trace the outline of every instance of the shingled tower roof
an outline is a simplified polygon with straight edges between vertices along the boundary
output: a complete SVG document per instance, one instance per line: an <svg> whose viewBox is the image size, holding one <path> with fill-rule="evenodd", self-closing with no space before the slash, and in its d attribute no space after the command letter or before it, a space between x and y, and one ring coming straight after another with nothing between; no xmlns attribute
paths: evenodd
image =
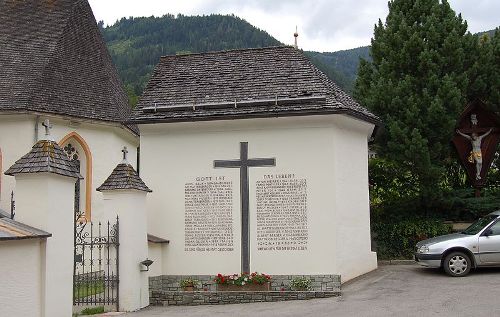
<svg viewBox="0 0 500 317"><path fill-rule="evenodd" d="M110 175L101 186L96 189L97 191L112 190L125 190L132 189L141 191L152 192L145 184L131 165L126 163L119 163L115 168Z"/></svg>
<svg viewBox="0 0 500 317"><path fill-rule="evenodd" d="M162 57L153 74L133 114L133 122L144 123L186 121L217 120L245 118L344 113L378 125L379 119L356 102L310 62L301 51L289 46L252 49L234 50L227 51Z"/></svg>
<svg viewBox="0 0 500 317"><path fill-rule="evenodd" d="M4 174L8 175L25 174L42 173L46 172L81 179L82 177L74 164L55 141L47 140L40 140L33 146L31 151L15 162Z"/></svg>
<svg viewBox="0 0 500 317"><path fill-rule="evenodd" d="M127 158L127 154L128 152L125 146L122 151L123 153L123 161L115 167L110 176L106 179L104 183L96 189L97 191L112 190L130 190L130 189L148 192L152 192L152 190L147 187L133 167L128 163Z"/></svg>
<svg viewBox="0 0 500 317"><path fill-rule="evenodd" d="M74 117L117 122L121 123L128 118L131 112L127 97L98 28L90 6L86 0L0 0L0 111L48 113Z"/></svg>

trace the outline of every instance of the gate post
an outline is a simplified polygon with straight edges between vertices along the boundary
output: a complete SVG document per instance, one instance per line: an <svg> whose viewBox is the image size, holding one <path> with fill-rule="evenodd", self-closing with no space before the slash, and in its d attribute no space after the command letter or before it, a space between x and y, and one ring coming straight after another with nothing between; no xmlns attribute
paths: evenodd
<svg viewBox="0 0 500 317"><path fill-rule="evenodd" d="M73 243L73 223L74 191L75 181L82 178L73 164L55 141L50 140L49 125L47 121L46 139L37 142L30 152L14 163L4 174L16 177L16 220L29 225L51 233L52 237L48 238L42 251L41 268L41 287L40 291L42 316L51 317L67 317L72 315Z"/></svg>
<svg viewBox="0 0 500 317"><path fill-rule="evenodd" d="M127 151L124 147L124 159L112 172L106 181L96 190L102 192L107 214L117 212L120 221L119 262L119 311L134 311L149 305L149 293L148 276L140 262L146 260L148 255L147 232L146 201L147 193L152 191L146 186L132 166L128 163L126 157Z"/></svg>

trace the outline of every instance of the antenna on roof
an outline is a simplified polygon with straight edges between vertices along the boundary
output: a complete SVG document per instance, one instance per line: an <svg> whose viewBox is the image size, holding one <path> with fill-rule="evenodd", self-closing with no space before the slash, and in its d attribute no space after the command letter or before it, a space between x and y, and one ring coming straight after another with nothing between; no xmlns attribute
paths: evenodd
<svg viewBox="0 0 500 317"><path fill-rule="evenodd" d="M298 36L297 26L296 25L296 30L294 34L295 41L294 45L295 49L299 49L298 48L297 40Z"/></svg>

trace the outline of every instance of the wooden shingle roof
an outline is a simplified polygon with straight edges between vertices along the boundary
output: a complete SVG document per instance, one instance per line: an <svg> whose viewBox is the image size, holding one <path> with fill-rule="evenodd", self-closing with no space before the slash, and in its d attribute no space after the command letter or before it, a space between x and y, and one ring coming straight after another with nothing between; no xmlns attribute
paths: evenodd
<svg viewBox="0 0 500 317"><path fill-rule="evenodd" d="M45 140L40 140L33 146L31 151L15 162L5 173L7 175L26 174L41 173L47 172L80 179L83 178L74 164L55 141Z"/></svg>
<svg viewBox="0 0 500 317"><path fill-rule="evenodd" d="M131 112L126 93L105 45L87 0L0 0L0 112L31 112L55 114L74 117L123 123L129 116Z"/></svg>
<svg viewBox="0 0 500 317"><path fill-rule="evenodd" d="M266 48L233 50L227 51L162 57L153 74L134 112L132 122L139 123L214 120L260 117L344 113L378 125L379 119L359 104L343 91L323 73L314 66L301 51L291 47L284 46Z"/></svg>
<svg viewBox="0 0 500 317"><path fill-rule="evenodd" d="M127 190L131 189L148 192L152 192L152 190L148 188L131 165L127 163L119 163L112 172L110 176L106 179L104 183L96 189L97 191L114 190Z"/></svg>

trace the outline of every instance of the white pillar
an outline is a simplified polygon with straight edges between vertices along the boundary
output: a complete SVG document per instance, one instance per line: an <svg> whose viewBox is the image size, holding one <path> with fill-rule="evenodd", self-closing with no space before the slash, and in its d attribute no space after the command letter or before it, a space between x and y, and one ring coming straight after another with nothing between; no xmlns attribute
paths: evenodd
<svg viewBox="0 0 500 317"><path fill-rule="evenodd" d="M119 293L119 311L134 311L145 307L149 305L149 292L148 273L140 270L146 268L139 263L146 260L148 255L147 234L146 205L146 200L147 192L134 189L115 189L111 190L102 190L106 211L108 213L117 213L119 218L119 230L120 234L119 239L119 268L120 272ZM110 218L114 218L113 214Z"/></svg>
<svg viewBox="0 0 500 317"><path fill-rule="evenodd" d="M16 174L16 220L28 225L51 233L53 237L47 238L44 257L41 272L42 280L40 293L42 294L42 317L65 317L72 316L72 304L73 254L73 225L75 178L51 173L35 173L31 174Z"/></svg>

